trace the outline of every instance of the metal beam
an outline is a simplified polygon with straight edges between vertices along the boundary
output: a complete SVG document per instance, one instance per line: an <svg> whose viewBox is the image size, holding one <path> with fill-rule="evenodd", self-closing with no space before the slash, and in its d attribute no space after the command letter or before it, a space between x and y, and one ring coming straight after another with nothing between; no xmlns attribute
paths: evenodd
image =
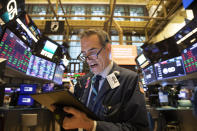
<svg viewBox="0 0 197 131"><path fill-rule="evenodd" d="M54 15L54 18L55 16L58 21L58 19L57 15L52 5L50 0L48 0L49 5Z"/></svg>
<svg viewBox="0 0 197 131"><path fill-rule="evenodd" d="M167 13L166 8L163 0L162 2L162 7L164 16L166 19Z"/></svg>
<svg viewBox="0 0 197 131"><path fill-rule="evenodd" d="M149 19L161 20L165 20L165 17L156 17L142 16L113 16L113 18L137 18L150 20ZM101 17L110 18L110 15L72 15L66 14L64 15L57 15L57 17L61 17L65 18L72 17L86 17L84 18L91 17ZM33 14L29 14L29 16L34 17L53 17L53 15L51 14L41 15Z"/></svg>
<svg viewBox="0 0 197 131"><path fill-rule="evenodd" d="M177 0L177 1L173 8L171 8L171 9L168 14L167 13L166 19L169 19L170 16L171 18L171 14L172 16L174 12L181 6L182 2L182 0ZM165 26L163 25L165 25L169 22L167 21L162 21L152 33L147 41L148 43L150 41L161 28Z"/></svg>
<svg viewBox="0 0 197 131"><path fill-rule="evenodd" d="M152 13L151 17L155 16L154 15L157 11L163 0L160 0L160 2L157 6L153 13ZM151 20L150 18L145 27L145 29L146 29Z"/></svg>
<svg viewBox="0 0 197 131"><path fill-rule="evenodd" d="M109 24L108 33L110 33L111 28L113 20L114 12L116 1L117 0L110 0L110 16L109 21L110 23Z"/></svg>
<svg viewBox="0 0 197 131"><path fill-rule="evenodd" d="M68 41L71 29L70 28L69 21L68 23L67 17L64 17L65 19L65 21L67 25L66 36L66 40L64 41ZM66 14L62 5L61 0L59 0L60 6L64 15L65 16L66 16ZM59 17L59 16L58 15L58 17Z"/></svg>
<svg viewBox="0 0 197 131"><path fill-rule="evenodd" d="M113 19L113 24L114 22L115 27L117 30L119 34L119 44L122 45L123 45L123 30L117 22Z"/></svg>

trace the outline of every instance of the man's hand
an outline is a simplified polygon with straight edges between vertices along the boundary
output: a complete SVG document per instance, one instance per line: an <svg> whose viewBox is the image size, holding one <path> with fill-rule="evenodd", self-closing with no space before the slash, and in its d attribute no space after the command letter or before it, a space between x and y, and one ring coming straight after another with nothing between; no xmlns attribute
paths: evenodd
<svg viewBox="0 0 197 131"><path fill-rule="evenodd" d="M74 108L70 107L64 107L64 111L73 115L73 116L69 118L70 117L65 117L63 121L63 125L62 125L64 129L71 129L82 128L87 130L88 131L92 131L94 124L93 120L92 120L89 118L88 118L86 114Z"/></svg>

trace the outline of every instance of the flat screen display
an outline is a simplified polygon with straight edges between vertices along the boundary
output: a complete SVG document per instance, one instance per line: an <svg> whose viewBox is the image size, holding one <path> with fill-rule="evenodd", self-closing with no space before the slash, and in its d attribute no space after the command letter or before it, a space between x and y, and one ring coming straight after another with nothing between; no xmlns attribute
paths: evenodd
<svg viewBox="0 0 197 131"><path fill-rule="evenodd" d="M4 22L5 23L6 23L11 20L12 20L17 16L19 12L23 11L25 7L25 0L1 0L0 2L1 8L0 15L1 15L2 12L2 16L0 16L2 19Z"/></svg>
<svg viewBox="0 0 197 131"><path fill-rule="evenodd" d="M20 94L35 94L36 92L37 84L21 84L20 87Z"/></svg>
<svg viewBox="0 0 197 131"><path fill-rule="evenodd" d="M7 28L4 34L0 43L0 58L6 58L7 60L7 64L8 66L17 70L25 73L27 69L30 59L30 58L32 54L29 48L25 45L23 41L22 41L12 32Z"/></svg>
<svg viewBox="0 0 197 131"><path fill-rule="evenodd" d="M44 42L44 48L42 49L40 54L47 57L48 58L52 59L52 58L54 55L58 47L59 46L51 41L47 40Z"/></svg>
<svg viewBox="0 0 197 131"><path fill-rule="evenodd" d="M180 56L178 57L177 57L164 61L163 61L159 63L154 64L156 75L157 79L160 80L167 78L175 77L184 76L185 74L184 63L183 65L182 57Z"/></svg>
<svg viewBox="0 0 197 131"><path fill-rule="evenodd" d="M31 47L33 48L40 38L41 37L41 33L40 31L29 16L24 12L20 14L18 18L17 16L15 23L17 24L13 26L17 27L16 28L16 30L14 30L18 33L16 34L20 34L21 39Z"/></svg>
<svg viewBox="0 0 197 131"><path fill-rule="evenodd" d="M159 92L158 95L159 95L159 99L160 103L168 103L168 93Z"/></svg>
<svg viewBox="0 0 197 131"><path fill-rule="evenodd" d="M41 36L41 32L40 31L29 16L25 13L27 12L23 12L19 13L17 17L11 21L6 24L6 26L10 28L18 37L26 43L29 47L33 49L36 45Z"/></svg>
<svg viewBox="0 0 197 131"><path fill-rule="evenodd" d="M184 64L186 72L186 74L191 74L189 73L197 72L197 43L194 44L188 48L183 50L182 53L182 57Z"/></svg>
<svg viewBox="0 0 197 131"><path fill-rule="evenodd" d="M140 67L141 68L143 69L144 68L150 64L150 61L146 58L144 54L141 54L136 57L136 61L137 63Z"/></svg>
<svg viewBox="0 0 197 131"><path fill-rule="evenodd" d="M45 83L47 84L43 84L42 90L43 94L45 92L49 92L54 91L54 84L52 83Z"/></svg>
<svg viewBox="0 0 197 131"><path fill-rule="evenodd" d="M32 97L28 95L19 95L18 101L17 105L20 106L29 106L33 105L34 101Z"/></svg>
<svg viewBox="0 0 197 131"><path fill-rule="evenodd" d="M62 84L62 79L64 71L62 67L60 66L56 66L56 68L53 80L54 82L60 85Z"/></svg>
<svg viewBox="0 0 197 131"><path fill-rule="evenodd" d="M32 55L30 60L28 68L26 74L32 76L44 79L51 80L53 79L53 77L55 69L56 64L54 63L39 57Z"/></svg>
<svg viewBox="0 0 197 131"><path fill-rule="evenodd" d="M137 57L137 61L139 64L140 65L141 65L147 60L145 56L143 55L145 54L142 54Z"/></svg>
<svg viewBox="0 0 197 131"><path fill-rule="evenodd" d="M193 2L195 1L193 0L182 0L183 5L185 9L188 7L189 7L189 5Z"/></svg>
<svg viewBox="0 0 197 131"><path fill-rule="evenodd" d="M186 99L187 97L187 92L185 91L180 91L178 95L179 98L182 99Z"/></svg>
<svg viewBox="0 0 197 131"><path fill-rule="evenodd" d="M142 70L144 78L145 83L148 84L152 82L156 81L156 79L153 66L152 65Z"/></svg>

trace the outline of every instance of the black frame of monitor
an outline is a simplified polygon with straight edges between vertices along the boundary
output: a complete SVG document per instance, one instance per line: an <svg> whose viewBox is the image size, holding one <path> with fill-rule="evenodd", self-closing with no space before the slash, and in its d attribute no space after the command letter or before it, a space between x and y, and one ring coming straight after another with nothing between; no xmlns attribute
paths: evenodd
<svg viewBox="0 0 197 131"><path fill-rule="evenodd" d="M141 69L145 68L151 64L150 60L147 58L143 52L139 54L135 59L136 62L138 67L142 68ZM140 64L138 58L142 56L144 56L145 57L145 61Z"/></svg>
<svg viewBox="0 0 197 131"><path fill-rule="evenodd" d="M56 63L60 63L61 59L63 58L62 49L58 43L51 39L46 36L42 35L42 36L38 42L37 46L35 46L35 48L33 50L33 54L40 57L55 63L58 64ZM50 58L46 56L41 54L42 51L45 45L45 43L47 40L51 42L56 45L57 45L57 48L55 52L52 57L53 58Z"/></svg>
<svg viewBox="0 0 197 131"><path fill-rule="evenodd" d="M18 26L16 25L20 25L20 26L26 34L30 37L28 34L29 33L25 30L24 29L17 21L17 19L21 19L19 18L23 16L23 15L27 15L30 21L30 25L32 25L36 27L36 29L40 30L39 29L35 24L31 18L27 13L28 12L22 11L18 14L17 18L16 16L13 20L11 20L3 25L4 28L9 28L13 30L11 30L15 35L16 33L16 36L20 38L26 45L32 49L34 49L38 42L36 42L31 38L33 42L31 44L27 41L25 41L21 34L20 34L18 30L14 29ZM26 27L27 27L29 31L33 34L30 30L29 27L28 27L23 23L25 26ZM40 31L39 40L42 36L41 32Z"/></svg>
<svg viewBox="0 0 197 131"><path fill-rule="evenodd" d="M167 60L160 62L154 64L155 75L156 75L157 80L161 80L173 78L178 77L185 76L186 74L184 64L182 58L182 56L178 56L178 57L171 58ZM157 71L156 69L156 64L163 65L160 63L166 62L172 60L173 60L175 61L173 62L177 62L174 60L178 60L179 60L180 57L181 59L181 66L183 70L183 73L185 74L181 74L178 76L179 75L165 77L162 75L163 73L160 74L163 76L159 77L159 71L158 73L159 69ZM169 70L170 72L170 69L166 69L167 73L166 71L167 74Z"/></svg>
<svg viewBox="0 0 197 131"><path fill-rule="evenodd" d="M53 77L52 81L56 84L61 85L62 85L63 81L62 79L62 83L61 84L57 83L54 79L57 68L62 68L59 66L64 66L62 65L58 64L60 65L56 65ZM63 80L63 75L65 70L63 70L62 78Z"/></svg>
<svg viewBox="0 0 197 131"><path fill-rule="evenodd" d="M151 64L149 65L145 68L142 70L144 78L145 84L148 85L158 80L157 79L156 77L154 65ZM144 70L146 70L151 67L152 66L154 78L151 82L147 82L147 79L146 81Z"/></svg>
<svg viewBox="0 0 197 131"><path fill-rule="evenodd" d="M2 41L3 37L6 32L7 29L17 37L20 41L24 43L25 46L29 49L30 49L30 51L28 51L32 53L31 49L30 48L28 45L26 45L24 41L19 37L18 38L18 34L15 33L10 27L4 26L3 31L2 37L0 39L0 43ZM13 69L25 74L27 72L24 72L21 70L14 68ZM11 68L12 68L12 67L11 66Z"/></svg>
<svg viewBox="0 0 197 131"><path fill-rule="evenodd" d="M52 76L52 79L51 80L43 78L42 78L28 74L27 75L28 70L26 73L27 76L35 77L36 78L45 80L52 81L53 79L56 68L57 64L46 59L35 55L30 56L33 57L31 56L37 57L41 59L43 59L50 62L55 64L55 67L54 72ZM31 59L31 58L30 57L30 59ZM29 67L29 66L28 65L28 67ZM27 67L27 69L28 69L28 68ZM30 73L31 73L31 72L30 71Z"/></svg>

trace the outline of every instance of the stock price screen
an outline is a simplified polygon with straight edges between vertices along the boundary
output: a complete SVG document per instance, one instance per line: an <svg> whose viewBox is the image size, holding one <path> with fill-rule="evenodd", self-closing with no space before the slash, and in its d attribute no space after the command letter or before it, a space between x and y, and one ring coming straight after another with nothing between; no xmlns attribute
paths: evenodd
<svg viewBox="0 0 197 131"><path fill-rule="evenodd" d="M182 55L183 61L185 66L186 72L187 74L195 72L197 72L197 43L194 44L190 47L186 49L183 50Z"/></svg>
<svg viewBox="0 0 197 131"><path fill-rule="evenodd" d="M155 81L156 79L153 67L152 65L143 70L143 74L144 78L146 84L148 84Z"/></svg>
<svg viewBox="0 0 197 131"><path fill-rule="evenodd" d="M185 75L185 71L183 63L182 58L180 55L179 57L177 57L164 61L163 61L159 63L157 63L154 65L157 79L160 80L167 78L176 77L183 76Z"/></svg>
<svg viewBox="0 0 197 131"><path fill-rule="evenodd" d="M12 32L8 29L7 28L2 38L0 45L0 58L6 58L7 60L7 64L8 66L17 70L25 73L27 69L30 58L32 54L30 51L30 49Z"/></svg>
<svg viewBox="0 0 197 131"><path fill-rule="evenodd" d="M61 83L62 85L62 79L64 71L61 67L62 66L57 66L56 69L53 80L54 82L60 85Z"/></svg>
<svg viewBox="0 0 197 131"><path fill-rule="evenodd" d="M55 68L56 64L51 62L39 57L32 55L30 60L28 68L26 74L32 76L44 79L51 80L52 80L55 70Z"/></svg>

